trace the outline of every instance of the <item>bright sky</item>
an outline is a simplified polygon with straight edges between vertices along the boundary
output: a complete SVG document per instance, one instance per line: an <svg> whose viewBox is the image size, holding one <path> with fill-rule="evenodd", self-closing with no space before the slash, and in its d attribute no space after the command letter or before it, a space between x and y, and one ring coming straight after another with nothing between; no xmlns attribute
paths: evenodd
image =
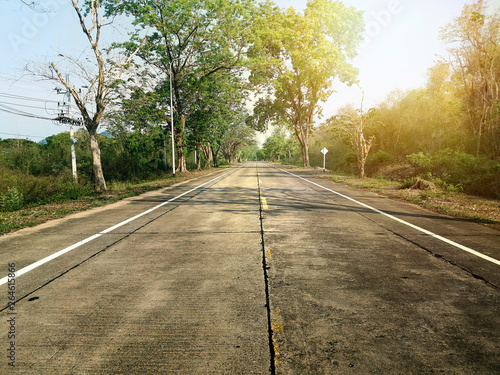
<svg viewBox="0 0 500 375"><path fill-rule="evenodd" d="M24 78L19 81L13 80L22 76L24 64L31 61L49 61L59 54L78 56L88 44L84 38L69 0L41 0L52 13L37 13L21 5L20 0L0 0L0 14L2 14L0 48L3 52L0 58L0 138L27 138L38 141L47 136L68 130L65 126L56 126L50 121L9 114L4 111L14 109L52 118L62 96L55 93L55 85L47 82L34 82ZM396 89L406 90L425 86L427 69L432 66L438 55L446 56L444 46L439 39L439 28L446 25L459 15L464 5L472 1L463 0L343 0L344 4L365 11L366 37L353 64L360 70L359 81L365 93L365 108L376 105L385 99L389 93ZM339 83L335 88L337 92L323 106L324 118L332 116L340 106L350 102L359 105L361 94L357 87L349 88ZM274 0L283 9L292 6L299 10L305 9L307 0ZM500 10L500 0L489 0L491 9ZM20 100L12 95L41 99L36 101ZM115 30L115 36L123 35L123 30Z"/></svg>

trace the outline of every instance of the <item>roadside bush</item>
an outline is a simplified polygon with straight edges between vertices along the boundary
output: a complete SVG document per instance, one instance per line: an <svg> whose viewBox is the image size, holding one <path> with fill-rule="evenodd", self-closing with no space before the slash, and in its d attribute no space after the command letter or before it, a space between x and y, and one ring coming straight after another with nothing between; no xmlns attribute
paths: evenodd
<svg viewBox="0 0 500 375"><path fill-rule="evenodd" d="M432 165L432 159L430 155L431 154L420 152L412 154L406 156L407 161L413 166L419 168L423 170L428 170Z"/></svg>
<svg viewBox="0 0 500 375"><path fill-rule="evenodd" d="M0 208L2 211L9 212L18 210L22 208L24 200L23 198L23 194L19 192L19 190L15 187L13 187L8 189L6 193L2 194L0 197Z"/></svg>
<svg viewBox="0 0 500 375"><path fill-rule="evenodd" d="M394 162L394 158L392 154L380 150L373 154L369 154L366 161L365 166L366 173L369 175L374 174L381 174L379 170L382 166L388 165Z"/></svg>
<svg viewBox="0 0 500 375"><path fill-rule="evenodd" d="M23 204L56 202L61 200L74 199L89 194L92 190L92 185L88 183L85 179L80 178L78 184L74 183L71 172L67 170L59 175L55 176L37 176L18 170L11 169L4 166L0 166L0 196L7 194L10 189L15 188L23 197Z"/></svg>
<svg viewBox="0 0 500 375"><path fill-rule="evenodd" d="M368 165L372 165L379 164L377 165L384 164L388 164L393 162L394 158L392 154L380 150L373 154L368 155L366 163Z"/></svg>
<svg viewBox="0 0 500 375"><path fill-rule="evenodd" d="M416 154L407 155L408 162L416 168L418 174L422 177L432 181L442 187L452 191L463 191L469 194L477 195L492 198L500 198L500 180L498 177L500 174L500 162L482 157L477 157L473 155L459 152L448 149L444 149L432 155L420 152Z"/></svg>

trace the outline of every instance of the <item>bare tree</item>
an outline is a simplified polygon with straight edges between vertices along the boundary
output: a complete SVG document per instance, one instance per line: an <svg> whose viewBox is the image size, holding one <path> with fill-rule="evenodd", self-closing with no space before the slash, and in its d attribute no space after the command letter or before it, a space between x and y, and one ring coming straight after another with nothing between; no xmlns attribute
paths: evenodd
<svg viewBox="0 0 500 375"><path fill-rule="evenodd" d="M374 137L366 138L365 135L365 131L366 123L372 118L374 111L372 108L365 113L363 109L364 93L360 86L356 85L360 88L362 95L361 104L359 109L355 109L352 105L347 105L338 110L338 114L330 118L327 123L332 126L332 131L350 143L356 151L358 165L359 175L362 179L365 174L365 163L373 141Z"/></svg>
<svg viewBox="0 0 500 375"><path fill-rule="evenodd" d="M138 49L132 52L128 57L110 58L107 51L101 47L101 31L104 26L109 25L113 22L99 16L100 0L91 0L84 2L85 9L80 8L79 0L71 0L82 30L90 45L94 61L91 62L90 58L83 59L64 56L60 54L65 63L66 73L55 62L51 62L49 71L46 66L33 68L27 67L28 71L33 75L52 80L64 86L72 96L83 118L83 123L89 134L92 156L95 187L97 191L107 190L101 162L101 153L97 136L97 131L107 107L111 101L113 92L117 91L117 85L121 76L130 65L132 59ZM80 89L71 84L65 75L68 71L77 72L78 77L86 82L84 93ZM83 12L88 12L87 18Z"/></svg>

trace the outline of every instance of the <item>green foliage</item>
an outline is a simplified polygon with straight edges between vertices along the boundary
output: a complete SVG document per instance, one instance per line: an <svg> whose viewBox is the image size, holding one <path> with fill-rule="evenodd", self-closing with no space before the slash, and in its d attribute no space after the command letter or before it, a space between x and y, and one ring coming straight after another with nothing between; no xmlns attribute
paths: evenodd
<svg viewBox="0 0 500 375"><path fill-rule="evenodd" d="M417 152L419 153L408 155L407 154L406 158L410 164L421 169L426 170L431 167L432 162L431 157L429 154L421 152Z"/></svg>
<svg viewBox="0 0 500 375"><path fill-rule="evenodd" d="M473 155L459 152L449 149L444 149L433 154L423 153L408 155L407 158L417 169L417 173L436 183L435 184L452 191L462 191L472 194L495 198L500 198L500 192L500 162L483 157L477 157Z"/></svg>
<svg viewBox="0 0 500 375"><path fill-rule="evenodd" d="M296 140L283 129L277 126L274 130L272 135L266 139L261 151L262 153L262 158L267 160L274 161L286 161L289 163L294 163L297 155L300 151L299 147Z"/></svg>
<svg viewBox="0 0 500 375"><path fill-rule="evenodd" d="M70 171L56 175L45 176L41 175L37 176L25 172L20 170L13 170L0 165L0 195L4 196L11 188L15 188L22 196L25 205L43 203L57 202L61 200L74 199L87 194L92 191L92 187L86 180L80 179L80 184L75 184Z"/></svg>
<svg viewBox="0 0 500 375"><path fill-rule="evenodd" d="M180 172L186 170L186 158L185 151L188 134L192 134L195 127L190 125L190 117L198 110L204 111L204 102L213 93L222 93L208 83L215 75L219 80L223 76L222 72L233 72L241 68L244 61L251 33L251 24L255 10L254 0L219 0L195 1L189 0L153 1L147 0L139 2L132 0L116 1L111 0L103 2L108 14L113 15L123 14L131 17L137 27L130 41L121 45L127 51L133 51L140 47L136 55L143 60L145 69L161 73L150 74L156 82L154 89L159 99L159 108L166 110L167 98L173 100L173 108L169 108L169 112L173 111L176 145ZM217 154L219 145L212 145ZM225 103L222 99L219 106ZM145 37L144 29L148 30Z"/></svg>
<svg viewBox="0 0 500 375"><path fill-rule="evenodd" d="M363 27L362 14L351 7L345 7L341 2L328 0L313 0L308 2L303 14L297 13L293 7L286 10L281 10L268 1L261 6L261 15L256 18L253 26L254 42L249 53L252 59L252 68L251 83L267 93L257 103L252 121L255 127L261 129L272 123L286 123L294 133L301 146L304 166L309 166L308 143L315 115L320 114L321 110L319 106L320 101L326 101L333 92L332 86L335 79L352 85L358 72L350 63L355 54L355 48L360 40Z"/></svg>
<svg viewBox="0 0 500 375"><path fill-rule="evenodd" d="M23 194L19 192L19 190L15 187L11 187L13 188L9 188L5 194L0 195L0 210L8 212L18 210L22 208L24 201Z"/></svg>
<svg viewBox="0 0 500 375"><path fill-rule="evenodd" d="M107 179L114 180L138 180L147 179L166 171L166 167L164 163L164 141L166 136L160 126L150 127L143 131L123 132L118 133L115 138L106 142L107 144L103 149L102 157L105 168Z"/></svg>
<svg viewBox="0 0 500 375"><path fill-rule="evenodd" d="M10 168L21 170L27 173L39 174L43 171L44 159L41 146L34 142L28 140L16 139L9 139L5 140L0 140L0 150L2 162Z"/></svg>
<svg viewBox="0 0 500 375"><path fill-rule="evenodd" d="M367 157L366 164L367 168L370 169L375 169L376 167L392 163L394 160L393 154L380 150L375 153L376 154L371 154Z"/></svg>
<svg viewBox="0 0 500 375"><path fill-rule="evenodd" d="M257 149L256 155L256 159L260 161L266 159L266 156L263 151L259 149L258 151Z"/></svg>
<svg viewBox="0 0 500 375"><path fill-rule="evenodd" d="M402 189L408 189L412 187L416 184L417 180L417 177L409 177L411 178L407 178L402 181L401 180L400 187Z"/></svg>

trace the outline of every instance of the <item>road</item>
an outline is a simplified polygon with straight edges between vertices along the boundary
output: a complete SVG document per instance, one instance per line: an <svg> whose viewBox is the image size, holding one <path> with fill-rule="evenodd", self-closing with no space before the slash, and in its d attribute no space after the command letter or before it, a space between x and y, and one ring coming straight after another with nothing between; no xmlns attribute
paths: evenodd
<svg viewBox="0 0 500 375"><path fill-rule="evenodd" d="M500 233L476 224L428 212L424 209L298 172L293 174L264 163L253 162L134 198L0 237L2 266L0 305L2 309L0 373L24 374L336 374L499 374L500 366ZM9 306L9 298L17 301Z"/></svg>

